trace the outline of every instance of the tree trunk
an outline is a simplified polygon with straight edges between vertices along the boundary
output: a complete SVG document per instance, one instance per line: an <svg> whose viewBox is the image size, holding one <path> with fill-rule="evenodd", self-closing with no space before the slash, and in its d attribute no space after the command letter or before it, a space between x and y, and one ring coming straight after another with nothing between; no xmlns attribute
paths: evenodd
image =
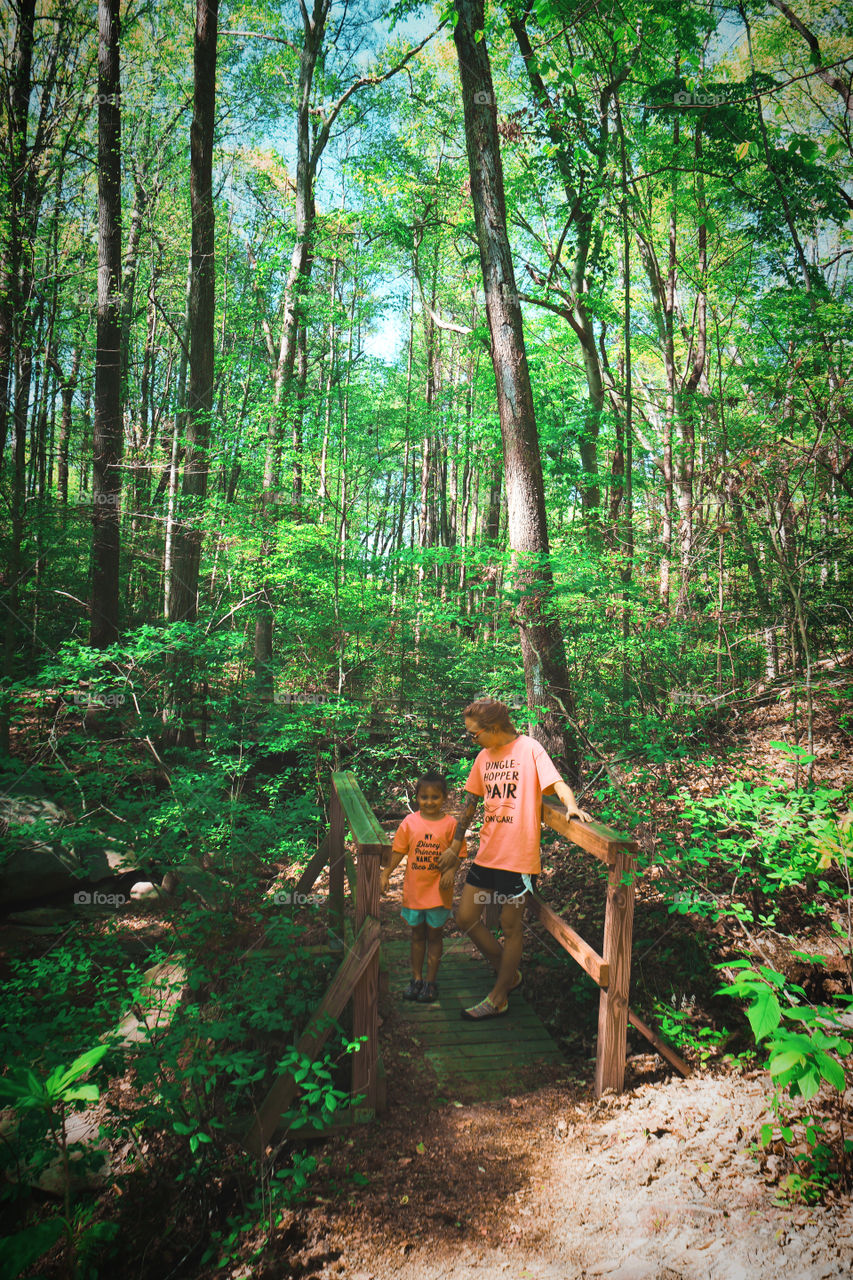
<svg viewBox="0 0 853 1280"><path fill-rule="evenodd" d="M186 418L186 442L179 518L173 524L168 602L169 620L193 623L197 617L199 575L203 535L201 526L209 471L209 445L214 396L215 304L215 221L212 179L219 0L197 0L194 46L194 107L190 138L191 281L188 313L189 343L189 383ZM180 723L185 717L192 695L192 679L189 664L173 669L172 704L164 708L167 739L193 746L196 740L192 726ZM172 475L175 469L177 440L173 440Z"/></svg>
<svg viewBox="0 0 853 1280"><path fill-rule="evenodd" d="M194 46L194 112L190 136L190 193L192 232L191 266L189 378L181 516L173 531L171 587L169 605L169 620L193 622L196 618L202 535L201 523L209 469L209 444L214 388L215 253L215 225L212 180L212 163L215 109L218 8L219 0L197 0Z"/></svg>
<svg viewBox="0 0 853 1280"><path fill-rule="evenodd" d="M99 98L98 183L99 193L97 344L93 436L93 530L91 606L91 646L104 649L118 638L119 592L121 461L123 440L121 342L121 169L119 25L120 0L99 0L98 12L99 26L98 84Z"/></svg>
<svg viewBox="0 0 853 1280"><path fill-rule="evenodd" d="M495 99L486 42L481 36L485 25L483 0L454 0L458 18L454 33L462 86L467 151L501 425L507 494L509 539L514 558L513 575L520 596L517 613L530 713L544 714L534 732L554 757L561 758L571 780L577 781L580 760L573 724L574 708L561 629L555 610L539 442L524 342L521 313L506 226L506 212Z"/></svg>

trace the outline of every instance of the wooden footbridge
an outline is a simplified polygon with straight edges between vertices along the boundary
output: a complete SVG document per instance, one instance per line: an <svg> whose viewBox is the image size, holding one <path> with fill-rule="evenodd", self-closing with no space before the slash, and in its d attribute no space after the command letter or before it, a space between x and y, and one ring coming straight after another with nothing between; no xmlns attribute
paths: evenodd
<svg viewBox="0 0 853 1280"><path fill-rule="evenodd" d="M536 1013L525 1001L522 988L511 993L509 1014L480 1022L462 1021L459 1011L480 1001L493 980L478 952L466 940L451 935L446 938L438 980L439 998L433 1005L400 1000L398 994L409 974L409 942L382 943L390 973L399 976L390 983L400 1020L417 1048L419 1058L426 1062L435 1076L437 1095L454 1101L497 1100L535 1083L537 1070L545 1063L559 1064L564 1061L561 1051Z"/></svg>
<svg viewBox="0 0 853 1280"><path fill-rule="evenodd" d="M379 874L390 855L390 842L367 802L353 773L333 772L329 831L295 887L295 894L308 894L328 862L329 870L328 921L330 950L342 953L341 965L295 1047L300 1054L316 1058L347 1002L352 1001L352 1039L363 1042L360 1051L352 1055L352 1121L366 1121L385 1108L385 1079L380 1050L378 1005L384 972L407 973L409 943L391 942L382 945L383 965L380 969ZM539 1063L560 1061L562 1054L533 1010L525 1003L522 989L510 994L510 1013L479 1024L461 1021L458 1010L481 999L489 976L481 959L473 959L470 944L447 938L439 978L440 999L430 1006L399 1001L400 1013L436 1077L438 1087L454 1098L496 1098L517 1090ZM560 804L545 803L541 821L603 862L608 868L603 955L599 954L536 894L528 896L528 911L601 988L594 1094L623 1089L629 1021L682 1075L690 1071L673 1049L631 1011L628 1004L634 895L634 843L603 825L568 819ZM299 1093L299 1085L291 1075L281 1075L261 1104L244 1141L248 1149L261 1156ZM346 885L350 890L351 911L347 911Z"/></svg>

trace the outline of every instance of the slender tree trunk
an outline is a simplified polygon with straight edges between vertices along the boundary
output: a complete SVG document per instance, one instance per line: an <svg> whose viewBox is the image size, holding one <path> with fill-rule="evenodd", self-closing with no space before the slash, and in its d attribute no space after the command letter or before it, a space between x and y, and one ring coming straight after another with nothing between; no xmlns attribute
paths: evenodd
<svg viewBox="0 0 853 1280"><path fill-rule="evenodd" d="M194 112L190 136L190 191L192 234L192 282L189 313L190 320L189 381L181 515L173 533L172 568L169 614L171 621L195 621L197 614L198 582L203 535L201 525L209 471L209 444L214 391L215 303L215 223L212 180L218 17L218 0L197 0L194 52Z"/></svg>
<svg viewBox="0 0 853 1280"><path fill-rule="evenodd" d="M307 326L303 322L299 328L297 339L297 380L296 403L293 410L292 447L292 502L294 518L301 519L303 488L303 429L308 366L307 349Z"/></svg>
<svg viewBox="0 0 853 1280"><path fill-rule="evenodd" d="M75 347L71 375L66 379L58 362L54 356L54 368L59 382L62 407L60 421L59 437L56 454L57 482L58 493L63 523L67 517L68 496L69 452L72 423L72 407L78 379L82 348L82 338Z"/></svg>
<svg viewBox="0 0 853 1280"><path fill-rule="evenodd" d="M123 441L121 343L121 168L119 17L120 0L99 0L98 151L99 198L97 339L93 435L93 528L91 616L91 646L103 649L118 638L119 592L121 464Z"/></svg>
<svg viewBox="0 0 853 1280"><path fill-rule="evenodd" d="M192 623L197 619L199 575L203 537L202 524L209 471L209 446L214 398L215 311L215 217L212 182L218 19L218 0L197 0L194 46L194 108L190 136L191 280L189 315L189 386L186 422L186 443L179 517L173 527L168 609L170 620ZM173 701L164 711L167 738L194 746L195 732L184 720L192 695L191 664L173 668Z"/></svg>
<svg viewBox="0 0 853 1280"><path fill-rule="evenodd" d="M185 434L191 315L191 304L193 284L193 261L191 252L188 259L185 300L185 318L180 353L169 461L160 484L153 498L156 505L165 483L167 494L167 503L164 544L164 581L163 612L165 620L169 620L172 595L172 578L174 535L176 524L182 443Z"/></svg>
<svg viewBox="0 0 853 1280"><path fill-rule="evenodd" d="M315 138L312 150L311 98L313 77L322 51L331 0L314 0L313 12L309 14L307 6L300 3L303 25L303 41L300 58L296 151L296 198L295 207L296 235L285 292L285 309L274 376L274 391L268 430L267 448L263 480L263 516L266 527L262 557L265 561L273 549L274 491L277 484L284 431L288 417L294 410L292 403L292 386L296 355L297 330L304 319L305 298L313 266L315 217L314 186L317 165L325 143ZM261 586L255 629L254 658L256 689L261 698L271 700L273 693L273 616L270 584L264 579Z"/></svg>
<svg viewBox="0 0 853 1280"><path fill-rule="evenodd" d="M529 709L545 709L535 732L552 755L563 759L567 774L576 782L580 760L573 724L575 712L568 676L563 638L554 599L540 452L523 334L522 319L507 232L506 212L494 90L486 44L483 0L454 0L458 19L454 32L461 80L472 197L480 253L502 435L507 493L509 538L514 557L514 580L519 593L518 618Z"/></svg>

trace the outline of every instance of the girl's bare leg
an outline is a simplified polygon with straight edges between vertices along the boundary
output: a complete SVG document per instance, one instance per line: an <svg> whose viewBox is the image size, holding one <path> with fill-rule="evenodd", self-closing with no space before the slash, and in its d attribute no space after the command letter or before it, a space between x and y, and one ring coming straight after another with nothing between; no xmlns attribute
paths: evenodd
<svg viewBox="0 0 853 1280"><path fill-rule="evenodd" d="M427 925L428 952L427 969L427 982L435 983L443 949L443 927L435 929Z"/></svg>
<svg viewBox="0 0 853 1280"><path fill-rule="evenodd" d="M423 980L423 966L426 947L427 925L423 922L420 924L412 927L411 942L411 964L413 977L418 981Z"/></svg>

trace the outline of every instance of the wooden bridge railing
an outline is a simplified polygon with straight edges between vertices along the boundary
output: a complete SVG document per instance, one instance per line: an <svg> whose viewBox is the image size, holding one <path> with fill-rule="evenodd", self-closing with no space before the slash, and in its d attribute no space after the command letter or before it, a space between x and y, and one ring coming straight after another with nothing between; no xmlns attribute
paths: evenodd
<svg viewBox="0 0 853 1280"><path fill-rule="evenodd" d="M600 992L596 1066L594 1089L596 1098L609 1088L620 1092L624 1086L628 1022L641 1033L666 1060L685 1076L690 1074L689 1068L672 1047L643 1022L629 1007L629 996L636 865L635 860L636 844L605 825L594 822L584 823L566 816L564 806L547 798L542 807L542 822L601 861L608 867L608 876L602 957L535 893L528 897L528 910L599 986Z"/></svg>
<svg viewBox="0 0 853 1280"><path fill-rule="evenodd" d="M329 831L297 882L294 898L309 892L328 861L329 865L329 948L344 955L332 981L296 1046L298 1053L315 1059L345 1006L352 999L352 1038L362 1040L360 1050L352 1055L352 1096L363 1100L353 1109L353 1120L368 1120L385 1107L384 1078L378 1044L379 949L380 943L379 902L380 864L390 852L390 842L369 806L353 773L333 772ZM292 1075L281 1075L264 1099L244 1140L246 1148L260 1157L300 1089ZM346 914L345 882L349 882L354 900L354 921L352 926ZM354 861L347 852L347 827L353 838L357 852Z"/></svg>

